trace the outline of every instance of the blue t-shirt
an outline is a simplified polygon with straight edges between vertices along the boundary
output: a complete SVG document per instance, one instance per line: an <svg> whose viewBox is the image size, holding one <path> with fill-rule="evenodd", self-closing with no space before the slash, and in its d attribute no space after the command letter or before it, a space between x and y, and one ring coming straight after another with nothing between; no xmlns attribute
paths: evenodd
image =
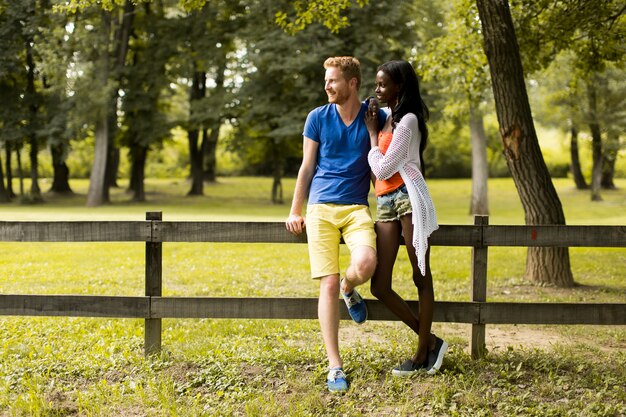
<svg viewBox="0 0 626 417"><path fill-rule="evenodd" d="M370 187L370 169L367 158L370 147L369 135L364 119L367 105L364 101L357 116L349 126L345 125L338 112L335 104L329 104L316 108L309 113L305 123L303 135L308 138L319 143L316 168L311 184L308 199L308 204L328 203L341 204L357 204L368 205L368 195ZM382 109L379 113L379 123L384 123L386 115Z"/></svg>

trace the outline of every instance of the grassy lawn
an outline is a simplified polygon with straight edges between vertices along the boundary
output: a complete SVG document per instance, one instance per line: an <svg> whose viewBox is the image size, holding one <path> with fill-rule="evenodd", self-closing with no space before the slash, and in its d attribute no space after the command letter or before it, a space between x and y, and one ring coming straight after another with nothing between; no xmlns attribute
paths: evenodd
<svg viewBox="0 0 626 417"><path fill-rule="evenodd" d="M86 318L0 317L0 416L310 416L509 415L554 416L626 416L626 328L622 326L487 326L487 358L472 362L467 353L469 325L434 323L434 330L452 345L439 375L404 380L391 377L390 369L411 354L417 339L400 323L369 322L362 327L343 321L340 334L344 364L352 383L349 393L338 397L325 392L325 356L316 320L163 320L163 354L148 361L143 358L143 320ZM284 180L286 205L270 203L270 178L220 178L217 184L206 186L203 197L186 197L189 185L185 180L149 180L146 185L148 203L132 203L123 189L113 190L112 204L97 208L84 208L87 181L71 182L76 195L68 199L47 195L45 205L0 204L0 220L143 220L147 211L163 211L164 220L210 220L283 221L288 213L294 179ZM308 277L308 257L305 245L166 243L164 247L164 296L317 296L317 286ZM144 244L138 243L0 243L0 293L51 294L143 295ZM489 251L488 301L626 302L626 249L570 248L572 267L577 286L571 290L532 286L524 280L525 248L494 248ZM575 190L571 180L557 179L555 183L569 224L626 225L626 180L617 180L618 191L603 191L603 202L591 203L589 193ZM433 247L432 260L437 300L469 300L470 248ZM471 189L469 180L433 180L429 182L440 224L471 224L474 220L467 214ZM490 180L490 224L524 224L524 215L512 181L508 179ZM415 298L406 257L402 252L396 265L394 286L404 297ZM349 259L344 249L341 260L345 266ZM362 294L372 298L365 285Z"/></svg>

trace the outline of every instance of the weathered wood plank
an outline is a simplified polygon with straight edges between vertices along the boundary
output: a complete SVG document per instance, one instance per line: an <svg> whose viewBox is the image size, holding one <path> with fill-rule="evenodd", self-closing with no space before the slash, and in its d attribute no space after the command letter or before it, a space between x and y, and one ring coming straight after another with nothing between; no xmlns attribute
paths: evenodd
<svg viewBox="0 0 626 417"><path fill-rule="evenodd" d="M272 222L162 222L155 223L154 240L166 242L235 242L258 243L306 243L306 233L296 237L286 230L284 223Z"/></svg>
<svg viewBox="0 0 626 417"><path fill-rule="evenodd" d="M162 242L146 242L145 261L145 295L150 297L162 295ZM146 318L144 322L144 345L145 355L148 356L158 353L161 349L162 320L158 318ZM162 212L148 212L146 215L146 220L158 222L162 220ZM154 228L159 223L153 223Z"/></svg>
<svg viewBox="0 0 626 417"><path fill-rule="evenodd" d="M282 222L155 222L151 232L151 221L115 221L91 222L81 221L79 222L0 222L0 241L49 242L70 242L74 241L87 242L145 241L180 242L239 242L262 243L306 243L306 234L295 236L287 232ZM579 247L626 247L626 226L560 226L552 225L530 226L513 226L495 225L484 227L483 242L484 246L546 246ZM431 244L441 246L476 246L481 244L481 233L480 226L470 225L442 225L431 237Z"/></svg>
<svg viewBox="0 0 626 417"><path fill-rule="evenodd" d="M440 225L438 230L434 231L429 240L429 243L434 246L476 246L481 244L481 232L480 227L473 225Z"/></svg>
<svg viewBox="0 0 626 417"><path fill-rule="evenodd" d="M480 307L480 319L481 323L496 324L582 324L607 325L626 325L626 304L574 303L491 303L483 303Z"/></svg>
<svg viewBox="0 0 626 417"><path fill-rule="evenodd" d="M497 225L484 227L484 245L489 246L541 246L564 247L626 247L626 226L570 226L560 225L514 226Z"/></svg>
<svg viewBox="0 0 626 417"><path fill-rule="evenodd" d="M135 318L191 318L276 319L317 319L317 298L286 298L172 297L128 297L65 295L12 295L0 295L0 315ZM571 324L626 325L626 304L570 303L518 303L470 302L435 302L434 322L476 323L485 324ZM368 299L369 320L392 321L398 320L380 301ZM342 300L338 300L342 320L350 320ZM410 299L409 306L417 310L418 302Z"/></svg>
<svg viewBox="0 0 626 417"><path fill-rule="evenodd" d="M149 297L126 297L104 296L62 295L11 295L0 295L0 315L33 316L57 316L80 317L102 317L125 318L144 318L149 317Z"/></svg>
<svg viewBox="0 0 626 417"><path fill-rule="evenodd" d="M472 279L471 286L471 300L474 302L485 302L487 291L487 276L488 246L482 246L482 235L481 238L481 244L472 248L472 258L471 275ZM482 357L485 353L485 324L472 324L470 342L470 346L471 358L476 359ZM475 216L475 225L480 228L481 233L488 224L489 216Z"/></svg>
<svg viewBox="0 0 626 417"><path fill-rule="evenodd" d="M278 222L163 222L155 224L154 240L168 242L237 242L260 243L307 243L306 234L294 236L285 229L284 223ZM441 225L439 229L432 234L431 245L460 246L472 246L480 242L480 229L474 226L458 225Z"/></svg>
<svg viewBox="0 0 626 417"><path fill-rule="evenodd" d="M317 319L318 298L241 298L219 297L215 298L207 297L152 297L152 316L162 318L232 318L239 319L243 318L252 319ZM468 302L437 302L435 306L434 320L440 322L479 323L479 306ZM366 299L368 310L368 320L394 321L398 318L391 313L383 303L377 300ZM342 320L351 320L342 300L338 300L340 314ZM417 311L418 301L408 301L409 306Z"/></svg>
<svg viewBox="0 0 626 417"><path fill-rule="evenodd" d="M0 241L33 242L108 242L131 241L149 241L151 236L151 227L150 222L140 221L106 221L98 222L78 221L76 222L0 222Z"/></svg>

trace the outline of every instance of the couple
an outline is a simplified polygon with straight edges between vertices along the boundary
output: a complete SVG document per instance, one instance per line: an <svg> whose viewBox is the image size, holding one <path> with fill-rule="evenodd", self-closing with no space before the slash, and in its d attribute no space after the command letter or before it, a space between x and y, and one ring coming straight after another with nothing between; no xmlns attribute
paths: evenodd
<svg viewBox="0 0 626 417"><path fill-rule="evenodd" d="M422 174L424 165L422 155L426 143L428 111L421 98L417 77L411 65L405 61L392 61L379 66L376 78L376 94L379 100L387 104L389 112L378 108L378 102L372 99L362 103L358 95L361 79L360 62L352 57L330 57L325 62L325 88L329 103L310 112L305 123L303 135L303 160L297 178L290 215L285 226L292 233L300 235L306 228L312 277L320 280L318 314L329 363L327 382L329 391L342 392L348 388L338 345L339 314L337 299L340 292L351 316L358 324L367 320L367 307L355 288L371 279L371 292L418 335L418 349L412 357L393 369L392 375L407 376L420 372L435 373L441 365L448 344L431 333L434 295L429 259L428 237L438 227L432 202ZM401 297L392 290L392 270L403 237L413 269L413 279L419 294L419 314L415 314ZM342 280L339 274L339 244L342 236L351 253L351 262ZM367 200L373 173L375 177L378 221L374 227ZM306 222L302 215L302 207L307 199Z"/></svg>

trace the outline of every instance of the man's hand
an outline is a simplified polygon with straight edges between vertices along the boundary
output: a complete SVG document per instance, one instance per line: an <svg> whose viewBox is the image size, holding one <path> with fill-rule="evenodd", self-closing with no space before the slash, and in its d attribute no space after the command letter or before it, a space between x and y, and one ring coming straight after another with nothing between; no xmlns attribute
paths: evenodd
<svg viewBox="0 0 626 417"><path fill-rule="evenodd" d="M288 217L285 223L287 230L293 234L298 235L302 233L305 229L305 220L302 216L293 214Z"/></svg>

